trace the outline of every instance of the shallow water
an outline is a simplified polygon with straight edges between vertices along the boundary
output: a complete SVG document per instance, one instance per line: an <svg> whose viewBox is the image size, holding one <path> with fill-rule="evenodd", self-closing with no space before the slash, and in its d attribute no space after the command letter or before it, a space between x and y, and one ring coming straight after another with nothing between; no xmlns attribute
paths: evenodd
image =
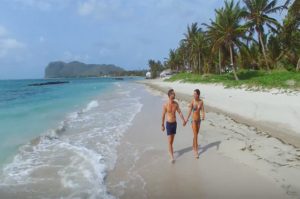
<svg viewBox="0 0 300 199"><path fill-rule="evenodd" d="M6 121L19 115L18 123L22 122L19 127L13 127L9 134L1 132L1 136L6 139L1 141L1 149L16 151L7 153L0 172L0 198L113 198L106 190L104 180L107 170L113 168L117 157L116 148L122 136L135 116L140 111L142 104L138 95L139 86L129 81L117 82L113 80L94 80L72 80L77 83L58 85L64 88L33 88L41 91L30 91L36 93L22 99L17 98L13 99L6 97L10 102L3 106L3 98L1 104L1 130L9 129L10 125ZM22 138L15 141L16 136ZM32 130L26 133L25 129ZM9 140L14 141L11 145ZM89 81L83 83L79 81Z"/></svg>

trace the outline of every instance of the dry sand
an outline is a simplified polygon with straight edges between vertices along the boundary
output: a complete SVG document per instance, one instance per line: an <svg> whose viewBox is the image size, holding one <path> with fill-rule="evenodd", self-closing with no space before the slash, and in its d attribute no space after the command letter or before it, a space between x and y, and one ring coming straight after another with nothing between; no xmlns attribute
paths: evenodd
<svg viewBox="0 0 300 199"><path fill-rule="evenodd" d="M212 198L281 198L300 198L300 149L287 145L254 127L238 123L227 116L219 113L208 112L205 120L202 124L199 136L200 152L200 159L194 159L192 149L192 131L190 125L183 127L178 116L178 129L175 139L174 146L176 162L174 164L170 163L167 148L167 135L160 130L162 105L168 98L160 92L141 85L140 93L143 106L142 110L135 118L132 125L123 138L118 148L118 158L115 168L108 175L106 179L109 191L114 195L120 198ZM185 116L187 115L187 101L179 101L181 107ZM191 95L176 95L182 99L191 99Z"/></svg>
<svg viewBox="0 0 300 199"><path fill-rule="evenodd" d="M148 80L143 82L157 89L165 91L170 88L173 88L179 94L187 96L192 96L194 88L199 88L201 91L201 95L208 107L215 112L223 113L238 121L240 123L244 123L255 127L272 135L273 136L278 138L287 143L292 144L295 146L300 147L300 130L299 126L300 116L300 92L283 92L276 89L265 91L256 91L244 89L229 88L225 88L221 85L211 84L198 84L175 82L166 82L159 79L154 80Z"/></svg>

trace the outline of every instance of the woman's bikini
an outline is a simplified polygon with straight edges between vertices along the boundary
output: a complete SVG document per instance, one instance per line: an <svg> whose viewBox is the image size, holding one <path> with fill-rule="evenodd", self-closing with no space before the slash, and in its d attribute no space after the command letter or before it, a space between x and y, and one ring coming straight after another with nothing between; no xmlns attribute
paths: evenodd
<svg viewBox="0 0 300 199"><path fill-rule="evenodd" d="M193 102L193 106L192 111L193 113L197 111L198 109L198 108L200 101L199 101L197 106L195 103L195 99ZM191 119L191 124L194 122L199 125L201 124L201 119L197 120L195 120ZM200 110L200 107L199 108Z"/></svg>

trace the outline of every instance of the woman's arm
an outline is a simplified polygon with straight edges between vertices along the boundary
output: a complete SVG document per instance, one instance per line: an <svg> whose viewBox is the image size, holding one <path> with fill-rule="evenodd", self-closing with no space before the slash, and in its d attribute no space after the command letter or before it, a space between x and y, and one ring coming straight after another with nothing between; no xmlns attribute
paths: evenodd
<svg viewBox="0 0 300 199"><path fill-rule="evenodd" d="M189 106L189 112L187 117L186 122L188 121L192 111L193 105L193 101L189 104L188 108Z"/></svg>
<svg viewBox="0 0 300 199"><path fill-rule="evenodd" d="M202 113L202 120L206 119L205 118L205 116L204 103L202 99L202 105L201 109Z"/></svg>

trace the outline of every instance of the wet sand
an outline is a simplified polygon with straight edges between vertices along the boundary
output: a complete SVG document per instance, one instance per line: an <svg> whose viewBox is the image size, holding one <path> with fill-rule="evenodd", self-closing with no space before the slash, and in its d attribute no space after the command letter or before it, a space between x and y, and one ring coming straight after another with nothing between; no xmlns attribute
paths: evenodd
<svg viewBox="0 0 300 199"><path fill-rule="evenodd" d="M199 136L199 159L194 159L192 148L192 131L190 125L183 127L179 117L177 118L178 128L174 143L175 159L175 164L170 163L167 147L167 135L160 130L162 105L167 100L167 96L159 91L141 85L141 100L144 104L142 110L135 118L132 125L122 139L118 149L118 158L114 169L109 172L106 181L110 193L120 198L300 198L300 183L296 180L300 178L300 150L290 145L287 145L263 132L259 131L254 127L238 123L226 115L208 111L206 119L202 124ZM180 105L185 117L187 114L187 102L179 100ZM186 99L191 97L185 95Z"/></svg>

